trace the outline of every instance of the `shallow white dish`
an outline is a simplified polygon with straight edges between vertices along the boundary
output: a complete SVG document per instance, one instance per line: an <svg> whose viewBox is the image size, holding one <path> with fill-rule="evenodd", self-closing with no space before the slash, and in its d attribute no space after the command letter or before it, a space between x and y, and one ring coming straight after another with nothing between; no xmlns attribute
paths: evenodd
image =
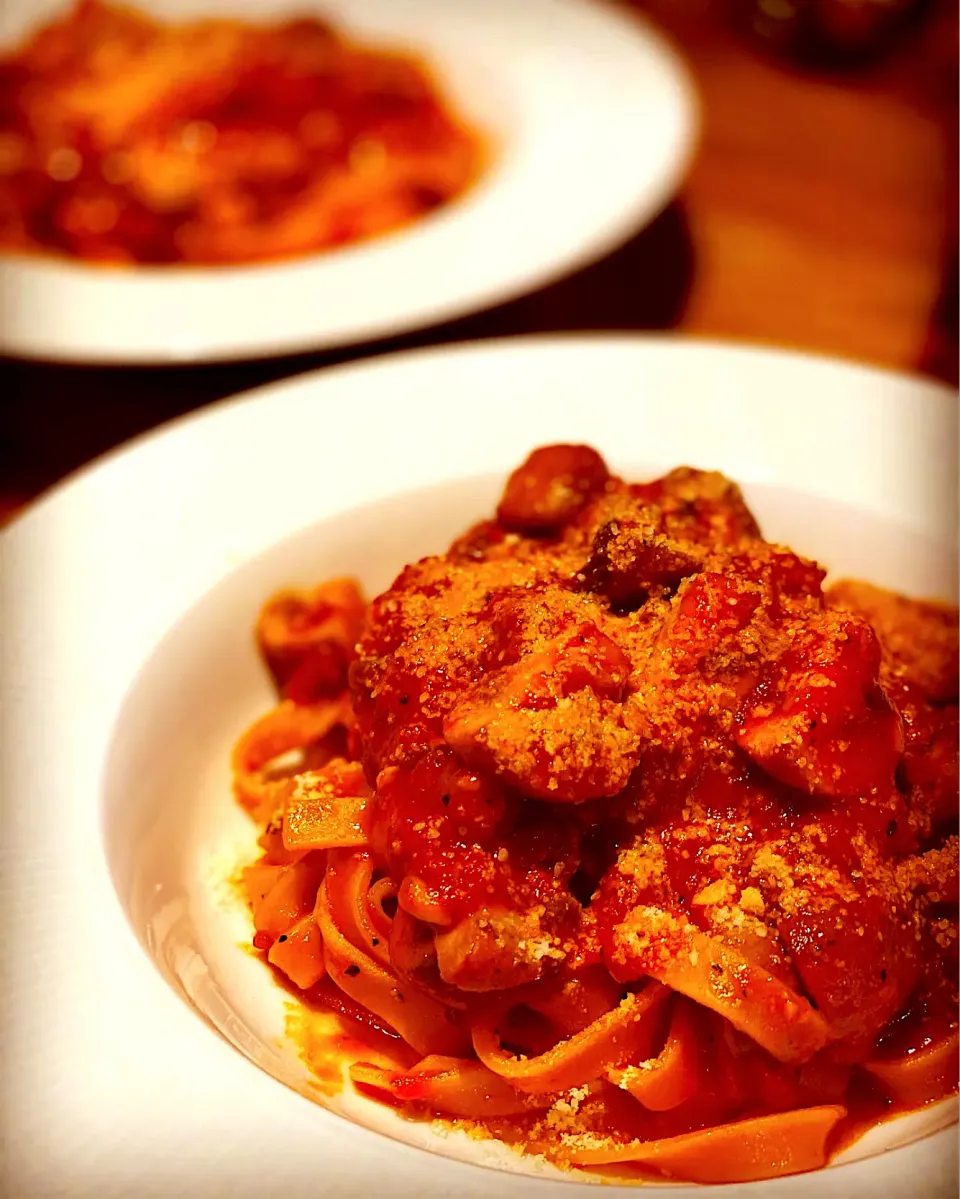
<svg viewBox="0 0 960 1199"><path fill-rule="evenodd" d="M831 568L918 593L950 595L956 583L956 400L948 390L918 380L807 357L671 339L521 339L385 358L275 386L174 423L86 469L34 505L0 539L2 797L4 806L3 1038L7 1084L0 1194L35 1197L353 1196L374 1188L393 1196L577 1194L575 1182L489 1172L461 1159L527 1171L530 1160L403 1121L373 1103L351 1100L354 1125L300 1098L306 1082L292 1049L280 1042L285 995L236 944L250 929L215 884L251 833L229 797L228 751L242 726L270 701L249 634L258 604L276 586L355 570L371 589L385 585L404 561L441 547L490 504L505 473L534 445L549 440L590 440L619 471L651 473L682 462L720 468L742 482L766 532L822 559ZM810 1175L728 1189L737 1195L825 1197L891 1195L936 1199L956 1192L955 1101L889 1124L854 1147L843 1165Z"/></svg>
<svg viewBox="0 0 960 1199"><path fill-rule="evenodd" d="M113 363L198 361L261 357L382 338L477 310L533 289L609 251L660 211L680 181L691 151L694 128L692 89L681 61L647 21L597 0L231 0L227 8L215 0L141 0L141 7L168 19L225 11L252 19L271 19L294 11L326 13L359 36L421 50L460 110L488 134L494 155L485 177L461 200L396 234L308 258L245 268L108 270L64 261L8 257L0 260L0 352L28 357ZM9 43L35 24L64 9L69 0L6 0L0 8L0 42Z"/></svg>

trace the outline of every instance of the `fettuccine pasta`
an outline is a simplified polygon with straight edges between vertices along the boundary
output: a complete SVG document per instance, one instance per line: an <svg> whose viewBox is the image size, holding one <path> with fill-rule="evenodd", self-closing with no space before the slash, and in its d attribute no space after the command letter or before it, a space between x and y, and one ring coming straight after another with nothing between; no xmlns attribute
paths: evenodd
<svg viewBox="0 0 960 1199"><path fill-rule="evenodd" d="M471 529L444 554L411 565L369 606L345 579L308 592L283 591L263 609L256 640L276 685L279 702L240 739L233 758L236 797L262 825L260 858L244 874L258 949L292 989L378 1039L367 1055L356 1035L341 1065L355 1088L416 1118L444 1119L572 1168L702 1182L739 1182L816 1169L871 1124L957 1090L957 612L850 582L823 589L823 569L763 537L736 486L719 475L682 468L648 484L625 483L588 447L554 446L535 452L510 478L494 518Z"/></svg>

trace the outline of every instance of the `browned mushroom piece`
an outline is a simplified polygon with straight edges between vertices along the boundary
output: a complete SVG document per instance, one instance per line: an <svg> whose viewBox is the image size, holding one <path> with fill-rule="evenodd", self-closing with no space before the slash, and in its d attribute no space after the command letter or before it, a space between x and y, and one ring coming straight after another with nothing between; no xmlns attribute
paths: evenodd
<svg viewBox="0 0 960 1199"><path fill-rule="evenodd" d="M683 579L700 571L707 556L706 549L693 543L674 539L661 532L655 523L643 520L621 519L607 522L599 528L594 538L591 557L575 580L580 589L606 595L614 604L625 605L641 601L651 594L662 594L672 592Z"/></svg>

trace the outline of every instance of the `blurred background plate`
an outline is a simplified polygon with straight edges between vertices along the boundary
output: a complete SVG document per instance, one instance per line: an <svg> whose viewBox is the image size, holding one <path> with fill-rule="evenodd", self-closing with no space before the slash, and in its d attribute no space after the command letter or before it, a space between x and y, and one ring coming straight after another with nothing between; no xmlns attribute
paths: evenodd
<svg viewBox="0 0 960 1199"><path fill-rule="evenodd" d="M234 0L225 6L208 0L144 0L140 7L165 19L183 19L205 13L259 20L309 13L330 17L348 32L423 52L457 107L488 134L495 158L484 177L464 198L406 230L368 243L286 263L243 268L109 270L65 262L7 258L0 265L0 353L45 359L108 363L167 363L251 358L349 344L401 332L491 305L541 285L609 251L659 212L678 186L691 153L694 126L692 91L682 62L644 19L595 0ZM7 0L0 11L0 38L7 44L68 7L60 0Z"/></svg>

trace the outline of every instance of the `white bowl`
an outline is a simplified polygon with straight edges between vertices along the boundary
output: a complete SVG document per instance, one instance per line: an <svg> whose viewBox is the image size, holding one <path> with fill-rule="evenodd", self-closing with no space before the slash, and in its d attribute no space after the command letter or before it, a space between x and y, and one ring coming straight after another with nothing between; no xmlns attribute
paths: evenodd
<svg viewBox="0 0 960 1199"><path fill-rule="evenodd" d="M263 357L390 336L495 304L541 285L607 252L657 214L679 184L692 148L695 115L691 84L678 56L647 21L598 0L230 0L228 13L252 20L273 20L294 12L327 14L356 36L423 52L457 107L489 136L494 158L484 178L460 200L392 235L288 262L245 267L108 269L62 260L10 256L0 260L0 352L29 357L109 363L203 361ZM0 41L9 42L64 8L73 0L6 0L0 8ZM169 20L226 11L217 0L141 0L141 7Z"/></svg>
<svg viewBox="0 0 960 1199"><path fill-rule="evenodd" d="M1 885L11 917L5 926L7 1076L17 1079L18 1104L8 1117L7 1193L21 1195L286 1195L355 1195L372 1186L391 1194L547 1194L546 1185L576 1186L567 1176L490 1143L444 1135L353 1095L319 1097L282 1032L286 995L237 943L250 937L249 923L222 880L238 854L252 850L253 829L230 798L229 749L239 732L271 699L250 635L258 605L277 586L354 572L371 592L386 585L405 562L438 548L491 507L506 472L535 444L558 439L591 441L620 471L643 476L682 462L721 468L742 482L765 533L820 558L832 570L921 594L953 595L956 578L956 408L947 390L909 378L803 357L685 342L616 338L522 339L388 358L290 382L174 423L85 471L35 506L4 535L3 787L9 859ZM947 1195L956 1173L951 1131L957 1105L951 1100L876 1129L824 1172L727 1190L747 1195ZM512 1172L493 1176L477 1162Z"/></svg>

